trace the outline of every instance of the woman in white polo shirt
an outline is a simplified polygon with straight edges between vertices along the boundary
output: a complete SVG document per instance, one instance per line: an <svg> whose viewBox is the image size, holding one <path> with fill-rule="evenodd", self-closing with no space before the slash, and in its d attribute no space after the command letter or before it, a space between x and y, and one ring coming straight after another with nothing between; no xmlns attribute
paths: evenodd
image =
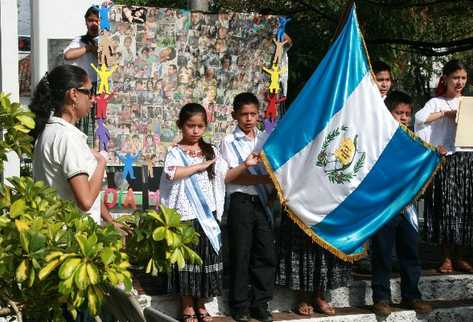
<svg viewBox="0 0 473 322"><path fill-rule="evenodd" d="M100 223L101 213L105 221L112 222L112 218L104 205L100 201L99 193L101 189L106 163L105 159L100 153L89 148L87 144L87 136L73 125L89 113L93 97L92 84L87 74L82 68L71 65L63 65L55 68L44 76L37 85L30 106L31 111L36 114L36 127L31 133L35 142L33 157L33 176L35 180L41 180L50 186L55 188L62 198L74 201L82 211L89 213L96 223Z"/></svg>

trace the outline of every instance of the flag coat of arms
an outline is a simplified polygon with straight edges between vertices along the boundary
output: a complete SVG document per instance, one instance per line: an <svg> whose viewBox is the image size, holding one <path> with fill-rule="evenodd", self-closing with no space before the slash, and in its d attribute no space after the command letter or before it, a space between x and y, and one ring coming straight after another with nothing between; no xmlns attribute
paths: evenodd
<svg viewBox="0 0 473 322"><path fill-rule="evenodd" d="M353 5L344 27L320 64L269 138L263 148L263 160L268 171L272 177L281 200L291 218L311 239L343 260L352 261L364 255L364 242L412 201L418 193L428 182L440 163L441 158L435 149L415 136L410 130L396 122L387 109L374 80Z"/></svg>

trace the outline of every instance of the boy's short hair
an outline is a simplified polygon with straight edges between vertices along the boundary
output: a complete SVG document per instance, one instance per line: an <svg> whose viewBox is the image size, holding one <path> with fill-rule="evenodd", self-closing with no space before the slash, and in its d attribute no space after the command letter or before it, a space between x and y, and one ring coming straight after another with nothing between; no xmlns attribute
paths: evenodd
<svg viewBox="0 0 473 322"><path fill-rule="evenodd" d="M248 92L244 92L237 95L236 95L233 101L233 112L237 113L241 110L244 105L250 104L254 104L259 110L259 101L257 97L252 93Z"/></svg>
<svg viewBox="0 0 473 322"><path fill-rule="evenodd" d="M90 7L89 7L84 16L84 17L86 20L89 16L94 15L98 17L99 17L99 11L97 6L92 6Z"/></svg>
<svg viewBox="0 0 473 322"><path fill-rule="evenodd" d="M378 60L379 61L375 61L372 63L372 67L373 71L375 74L383 71L388 71L391 75L391 68L389 65L382 61Z"/></svg>
<svg viewBox="0 0 473 322"><path fill-rule="evenodd" d="M389 111L391 111L395 109L398 105L403 103L409 105L412 112L412 104L413 102L411 96L404 92L394 90L389 93L384 101Z"/></svg>

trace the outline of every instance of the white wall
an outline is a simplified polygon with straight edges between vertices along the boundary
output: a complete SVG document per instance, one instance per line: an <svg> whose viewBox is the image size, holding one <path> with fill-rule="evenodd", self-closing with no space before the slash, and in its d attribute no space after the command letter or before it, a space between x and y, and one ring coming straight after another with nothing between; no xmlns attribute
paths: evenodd
<svg viewBox="0 0 473 322"><path fill-rule="evenodd" d="M30 35L31 31L31 17L30 0L18 0L18 34L21 35Z"/></svg>
<svg viewBox="0 0 473 322"><path fill-rule="evenodd" d="M102 3L98 0L33 0L31 3L31 21L32 31L31 35L32 41L32 86L34 87L47 70L48 66L48 39L69 39L86 33L86 29L84 15L87 9L92 5ZM11 0L1 0L5 2Z"/></svg>
<svg viewBox="0 0 473 322"><path fill-rule="evenodd" d="M19 102L18 56L18 47L17 0L0 0L0 91L11 94L10 99L14 102ZM8 161L4 163L5 168L4 169L3 178L20 175L20 164L18 156L13 152L9 152L7 155Z"/></svg>
<svg viewBox="0 0 473 322"><path fill-rule="evenodd" d="M11 100L15 102L19 102L19 89L18 66L18 48L17 1L15 0L0 0L0 61L1 65L0 86L0 90L3 92L11 93Z"/></svg>

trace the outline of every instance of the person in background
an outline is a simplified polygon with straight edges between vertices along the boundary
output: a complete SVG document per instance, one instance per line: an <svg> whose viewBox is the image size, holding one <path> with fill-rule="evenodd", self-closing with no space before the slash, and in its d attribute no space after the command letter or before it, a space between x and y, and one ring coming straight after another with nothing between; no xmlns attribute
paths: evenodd
<svg viewBox="0 0 473 322"><path fill-rule="evenodd" d="M375 75L375 79L379 90L384 101L392 86L393 81L392 80L391 69L389 65L381 61L375 61L372 65L373 72Z"/></svg>
<svg viewBox="0 0 473 322"><path fill-rule="evenodd" d="M431 312L432 308L430 304L422 300L418 285L421 274L421 268L418 251L418 223L414 206L410 203L402 212L387 223L372 237L370 251L372 272L373 310L377 315L388 316L392 311L391 304L391 293L390 278L393 257L392 252L395 243L400 266L401 284L401 306L414 310L421 315ZM386 106L396 121L408 127L411 125L412 115L412 99L408 94L398 91L390 91L385 100Z"/></svg>
<svg viewBox="0 0 473 322"><path fill-rule="evenodd" d="M74 38L68 46L64 50L64 59L66 64L78 66L85 70L91 82L95 84L97 81L97 77L96 73L91 66L92 63L97 66L97 57L99 26L99 12L96 6L91 6L86 12L84 17L87 30L87 34Z"/></svg>
<svg viewBox="0 0 473 322"><path fill-rule="evenodd" d="M460 103L460 98L467 81L467 68L459 60L451 60L444 65L436 92L436 96L428 101L422 109L415 114L415 131L425 141L439 148L446 156L446 162L435 176L430 187L425 194L425 206L424 223L427 240L442 245L444 253L444 261L437 270L441 273L448 274L455 270L467 273L473 274L473 267L463 257L464 248L469 248L473 246L473 205L471 195L473 187L473 174L471 170L473 166L473 152L458 152L455 146L456 120L457 110Z"/></svg>

